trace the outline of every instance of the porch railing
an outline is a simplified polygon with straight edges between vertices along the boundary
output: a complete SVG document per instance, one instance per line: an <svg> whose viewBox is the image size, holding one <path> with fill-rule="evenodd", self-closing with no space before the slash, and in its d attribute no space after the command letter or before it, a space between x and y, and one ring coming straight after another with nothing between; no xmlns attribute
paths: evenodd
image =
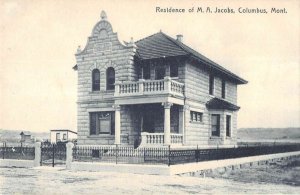
<svg viewBox="0 0 300 195"><path fill-rule="evenodd" d="M164 133L154 133L142 132L141 135L141 145L160 145L164 144ZM171 144L182 144L183 142L183 135L181 134L171 134Z"/></svg>
<svg viewBox="0 0 300 195"><path fill-rule="evenodd" d="M184 94L184 84L177 81L171 79L170 77L166 77L165 79L161 80L141 80L134 82L130 82L116 83L115 86L115 96L122 96L139 95L160 94L169 93L181 96L185 95Z"/></svg>

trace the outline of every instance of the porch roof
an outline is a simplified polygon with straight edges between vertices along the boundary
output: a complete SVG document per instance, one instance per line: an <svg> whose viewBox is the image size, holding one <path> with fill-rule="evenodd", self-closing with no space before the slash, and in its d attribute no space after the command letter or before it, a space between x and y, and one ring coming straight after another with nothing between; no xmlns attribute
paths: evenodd
<svg viewBox="0 0 300 195"><path fill-rule="evenodd" d="M206 103L207 108L210 109L215 109L219 110L217 109L236 111L240 109L240 107L233 104L222 99L216 98L217 97L213 98Z"/></svg>

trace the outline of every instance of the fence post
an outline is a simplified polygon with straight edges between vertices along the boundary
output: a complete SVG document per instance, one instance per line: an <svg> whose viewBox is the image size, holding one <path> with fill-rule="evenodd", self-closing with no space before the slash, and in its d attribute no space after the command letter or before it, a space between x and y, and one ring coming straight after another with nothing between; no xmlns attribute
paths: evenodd
<svg viewBox="0 0 300 195"><path fill-rule="evenodd" d="M35 154L34 165L35 167L40 166L41 162L41 142L36 142L35 145Z"/></svg>
<svg viewBox="0 0 300 195"><path fill-rule="evenodd" d="M52 144L52 167L54 167L55 161L55 144Z"/></svg>
<svg viewBox="0 0 300 195"><path fill-rule="evenodd" d="M115 152L116 158L116 164L118 164L118 144L116 144L116 154Z"/></svg>
<svg viewBox="0 0 300 195"><path fill-rule="evenodd" d="M143 148L144 152L144 164L146 160L145 152L146 154L145 148L146 147Z"/></svg>
<svg viewBox="0 0 300 195"><path fill-rule="evenodd" d="M3 159L5 159L5 155L6 147L6 142L3 142L3 146L2 155Z"/></svg>
<svg viewBox="0 0 300 195"><path fill-rule="evenodd" d="M168 166L170 166L171 162L170 156L171 158L170 154L171 156L170 151L170 144L168 147L169 152L168 155Z"/></svg>
<svg viewBox="0 0 300 195"><path fill-rule="evenodd" d="M73 150L74 144L72 142L68 142L66 145L66 169L71 169L71 165L73 160Z"/></svg>
<svg viewBox="0 0 300 195"><path fill-rule="evenodd" d="M198 144L197 145L196 154L195 152L196 156L196 161L198 164L199 159L199 155Z"/></svg>

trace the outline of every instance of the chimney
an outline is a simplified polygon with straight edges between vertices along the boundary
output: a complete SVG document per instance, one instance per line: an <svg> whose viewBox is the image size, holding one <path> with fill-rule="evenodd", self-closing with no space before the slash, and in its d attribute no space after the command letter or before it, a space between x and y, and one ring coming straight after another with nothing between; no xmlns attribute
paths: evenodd
<svg viewBox="0 0 300 195"><path fill-rule="evenodd" d="M176 35L177 39L177 41L182 42L183 40L183 35L179 34L180 35Z"/></svg>

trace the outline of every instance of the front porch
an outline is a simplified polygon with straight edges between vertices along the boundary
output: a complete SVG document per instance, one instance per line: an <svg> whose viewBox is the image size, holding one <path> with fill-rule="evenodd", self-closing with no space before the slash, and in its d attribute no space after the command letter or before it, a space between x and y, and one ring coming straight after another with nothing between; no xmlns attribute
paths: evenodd
<svg viewBox="0 0 300 195"><path fill-rule="evenodd" d="M164 146L182 146L184 142L184 119L183 106L170 103L155 103L153 104L123 105L116 106L115 115L115 144L121 145L125 143L123 141L121 138L126 128L121 121L126 121L126 115L130 115L130 120L133 124L128 132L128 145L134 145L135 148L139 147Z"/></svg>

